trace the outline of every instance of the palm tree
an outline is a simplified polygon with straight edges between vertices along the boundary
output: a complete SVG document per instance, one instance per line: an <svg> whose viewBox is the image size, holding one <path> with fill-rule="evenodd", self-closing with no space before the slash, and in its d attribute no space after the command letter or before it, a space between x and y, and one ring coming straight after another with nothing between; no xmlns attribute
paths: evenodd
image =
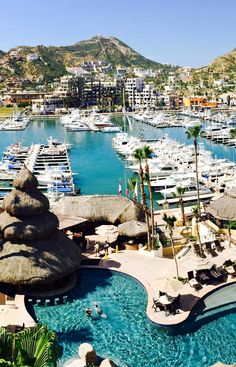
<svg viewBox="0 0 236 367"><path fill-rule="evenodd" d="M165 212L162 219L166 222L166 227L168 228L170 239L171 244L172 248L172 252L174 260L175 260L176 272L177 280L179 277L179 273L177 260L174 247L173 234L173 230L174 224L176 221L176 217L174 216L168 216Z"/></svg>
<svg viewBox="0 0 236 367"><path fill-rule="evenodd" d="M230 130L230 136L232 139L236 139L236 128L234 128Z"/></svg>
<svg viewBox="0 0 236 367"><path fill-rule="evenodd" d="M236 221L233 221L229 220L227 226L226 224L227 231L228 229L229 241L229 247L231 247L232 237L231 229L236 226Z"/></svg>
<svg viewBox="0 0 236 367"><path fill-rule="evenodd" d="M187 225L186 224L184 208L184 204L183 197L186 190L185 187L182 187L180 186L176 188L176 193L172 194L175 196L173 197L179 197L179 202L181 210L181 214L183 226Z"/></svg>
<svg viewBox="0 0 236 367"><path fill-rule="evenodd" d="M138 179L135 177L131 177L128 181L128 187L129 191L133 193L133 200L136 201L137 201L138 197L137 199L136 186L138 182Z"/></svg>
<svg viewBox="0 0 236 367"><path fill-rule="evenodd" d="M204 253L202 245L199 231L199 227L200 211L198 207L198 205L197 205L193 207L192 206L192 211L194 216L196 219L196 227L197 239L200 247L201 255L202 257L204 254Z"/></svg>
<svg viewBox="0 0 236 367"><path fill-rule="evenodd" d="M12 367L21 366L44 367L56 367L60 352L57 336L55 332L48 330L46 325L38 324L34 327L25 329L16 334L9 333L6 329L0 328L0 343L1 357L5 359L0 359L0 365Z"/></svg>
<svg viewBox="0 0 236 367"><path fill-rule="evenodd" d="M151 222L151 235L152 233L151 240L151 247L153 250L154 244L154 218L153 199L153 193L150 180L150 174L149 170L148 159L150 159L152 157L153 151L149 146L144 146L142 150L143 150L143 158L145 161L145 179L147 183L149 191L150 210Z"/></svg>
<svg viewBox="0 0 236 367"><path fill-rule="evenodd" d="M144 173L143 169L142 164L144 158L144 154L142 149L140 148L138 148L133 152L133 156L136 162L138 162L139 166L139 174L140 184L141 200L144 212L145 212L145 217L148 229L147 234L148 244L148 248L150 251L151 247L150 233L149 216L148 209L146 199L146 195L144 187Z"/></svg>
<svg viewBox="0 0 236 367"><path fill-rule="evenodd" d="M194 143L194 152L195 162L196 180L197 198L198 205L197 205L199 212L199 216L201 212L199 191L199 187L198 168L198 149L197 145L198 139L201 133L201 127L200 125L196 125L192 127L190 127L186 130L187 138L190 139L192 138Z"/></svg>
<svg viewBox="0 0 236 367"><path fill-rule="evenodd" d="M138 148L132 154L135 160L139 165L139 170L140 186L141 198L142 204L146 211L147 207L146 200L146 196L144 188L144 173L142 165L143 159L143 153L142 149Z"/></svg>

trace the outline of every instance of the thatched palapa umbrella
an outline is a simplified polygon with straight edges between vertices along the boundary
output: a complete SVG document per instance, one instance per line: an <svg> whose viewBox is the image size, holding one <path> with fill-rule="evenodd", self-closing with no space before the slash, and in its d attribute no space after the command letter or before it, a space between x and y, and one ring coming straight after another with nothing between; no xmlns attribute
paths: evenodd
<svg viewBox="0 0 236 367"><path fill-rule="evenodd" d="M118 233L123 236L128 237L136 237L134 238L146 236L148 231L146 223L134 220L130 221L128 221L119 225L118 228Z"/></svg>
<svg viewBox="0 0 236 367"><path fill-rule="evenodd" d="M236 188L234 188L226 192L228 193L224 195L218 199L211 202L209 206L207 207L206 211L210 214L217 219L230 221L228 220L236 220Z"/></svg>
<svg viewBox="0 0 236 367"><path fill-rule="evenodd" d="M80 261L80 252L76 244L72 241L63 233L58 230L58 217L49 211L49 200L37 188L37 180L28 169L23 167L13 182L14 188L10 194L3 200L3 208L5 211L0 216L0 228L2 236L6 242L2 246L0 253L0 282L16 286L27 285L36 285L48 284L61 279L70 274L79 267Z"/></svg>

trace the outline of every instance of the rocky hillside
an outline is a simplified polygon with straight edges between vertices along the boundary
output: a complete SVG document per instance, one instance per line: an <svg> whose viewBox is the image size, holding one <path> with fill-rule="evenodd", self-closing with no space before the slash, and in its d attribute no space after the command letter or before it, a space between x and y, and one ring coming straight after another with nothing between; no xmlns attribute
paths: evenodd
<svg viewBox="0 0 236 367"><path fill-rule="evenodd" d="M6 53L0 52L0 78L10 77L27 78L31 80L40 78L49 81L66 74L66 67L71 67L80 66L85 61L98 60L105 61L113 66L114 70L116 66L126 67L135 66L146 68L169 70L174 68L168 65L165 65L149 60L116 38L112 37L105 37L97 36L85 41L81 41L73 45L69 46L53 47L38 46L34 47L23 46L19 46Z"/></svg>
<svg viewBox="0 0 236 367"><path fill-rule="evenodd" d="M236 73L236 47L235 49L230 52L229 52L224 55L217 58L209 65L208 69L209 69L213 72L221 74L219 75L225 74Z"/></svg>

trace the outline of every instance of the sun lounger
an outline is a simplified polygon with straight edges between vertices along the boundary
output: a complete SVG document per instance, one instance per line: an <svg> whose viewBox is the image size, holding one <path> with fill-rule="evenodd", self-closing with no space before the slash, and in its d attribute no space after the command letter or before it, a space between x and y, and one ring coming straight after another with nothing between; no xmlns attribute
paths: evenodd
<svg viewBox="0 0 236 367"><path fill-rule="evenodd" d="M219 240L215 240L215 243L216 249L218 252L222 252L225 248L226 247L222 246L221 242Z"/></svg>
<svg viewBox="0 0 236 367"><path fill-rule="evenodd" d="M155 312L160 311L166 310L165 309L164 307L163 304L160 303L159 300L157 300L153 298L153 303L152 308L153 308Z"/></svg>
<svg viewBox="0 0 236 367"><path fill-rule="evenodd" d="M216 257L218 255L214 248L213 247L212 243L206 243L206 249L207 253L211 254L212 257Z"/></svg>
<svg viewBox="0 0 236 367"><path fill-rule="evenodd" d="M187 247L183 247L179 252L177 256L178 260L179 259L187 254L191 247L192 246L185 246Z"/></svg>
<svg viewBox="0 0 236 367"><path fill-rule="evenodd" d="M188 272L188 279L189 285L195 289L196 290L198 290L202 288L200 284L194 276L194 275L193 271L189 271L191 272Z"/></svg>

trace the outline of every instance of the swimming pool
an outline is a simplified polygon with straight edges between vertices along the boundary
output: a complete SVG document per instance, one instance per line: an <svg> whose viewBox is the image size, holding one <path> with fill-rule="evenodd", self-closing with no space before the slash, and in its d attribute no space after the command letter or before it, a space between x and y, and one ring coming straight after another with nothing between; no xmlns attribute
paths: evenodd
<svg viewBox="0 0 236 367"><path fill-rule="evenodd" d="M234 307L219 314L218 318L206 323L197 324L194 332L188 332L178 329L171 333L154 325L148 321L146 314L147 296L145 289L139 283L129 276L108 270L92 269L81 269L79 273L79 280L76 286L70 293L71 303L55 306L33 306L38 321L48 324L50 328L55 330L58 334L60 343L63 347L63 355L59 363L60 367L68 359L77 355L79 345L83 342L91 343L99 355L110 358L118 362L121 367L203 367L208 366L220 360L226 363L232 363L236 361L236 345L235 341L236 331L236 313ZM232 286L231 291L225 287L220 290L217 297L215 293L206 298L198 307L203 308L206 303L210 313L214 315L214 302L211 298L224 299L224 292L230 294L236 291L236 285ZM107 316L107 318L96 317L94 312L94 319L88 318L85 314L85 307L93 307L93 302L97 302Z"/></svg>

